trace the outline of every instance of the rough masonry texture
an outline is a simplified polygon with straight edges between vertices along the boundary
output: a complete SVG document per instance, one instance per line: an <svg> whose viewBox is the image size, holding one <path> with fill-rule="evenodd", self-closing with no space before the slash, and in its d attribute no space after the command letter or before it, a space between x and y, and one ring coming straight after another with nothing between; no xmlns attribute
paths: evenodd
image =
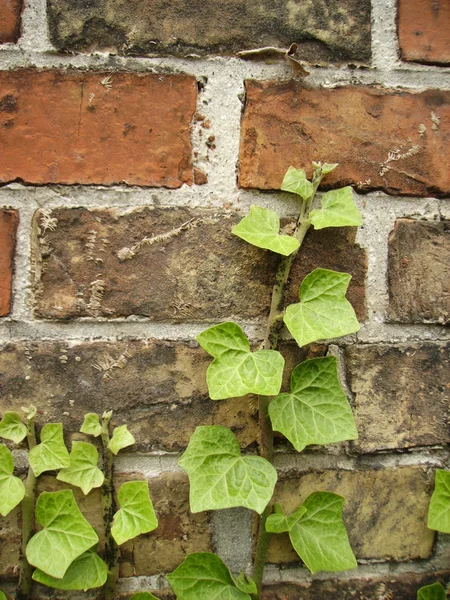
<svg viewBox="0 0 450 600"><path fill-rule="evenodd" d="M0 0L0 44L7 43L13 43L17 41L20 35L21 19L21 14L23 6L22 0Z"/></svg>
<svg viewBox="0 0 450 600"><path fill-rule="evenodd" d="M13 272L13 267L14 253L16 241L16 231L18 226L19 216L17 212L12 210L0 210L0 317L5 316L9 313L11 302L11 287Z"/></svg>

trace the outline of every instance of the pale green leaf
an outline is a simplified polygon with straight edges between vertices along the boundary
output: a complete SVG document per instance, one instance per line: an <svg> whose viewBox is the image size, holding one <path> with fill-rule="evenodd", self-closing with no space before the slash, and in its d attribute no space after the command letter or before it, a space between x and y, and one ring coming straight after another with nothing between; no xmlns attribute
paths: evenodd
<svg viewBox="0 0 450 600"><path fill-rule="evenodd" d="M0 590L0 600L7 600L7 598L4 593Z"/></svg>
<svg viewBox="0 0 450 600"><path fill-rule="evenodd" d="M13 456L9 449L0 443L0 514L4 516L8 515L21 501L25 494L25 490L23 482L17 477L13 476L14 467Z"/></svg>
<svg viewBox="0 0 450 600"><path fill-rule="evenodd" d="M135 481L124 483L120 488L118 494L118 501L121 508L114 516L111 533L115 541L119 545L141 534L153 531L158 525L158 523L149 494L148 485L146 481Z"/></svg>
<svg viewBox="0 0 450 600"><path fill-rule="evenodd" d="M102 426L100 423L98 414L94 413L88 413L84 416L84 420L81 429L80 427L80 432L97 437L101 434L102 430Z"/></svg>
<svg viewBox="0 0 450 600"><path fill-rule="evenodd" d="M66 572L63 578L56 578L49 575L38 569L33 572L33 580L49 587L64 590L81 590L86 591L93 588L102 587L106 582L108 573L106 564L103 561L96 553L94 549L91 549L74 560Z"/></svg>
<svg viewBox="0 0 450 600"><path fill-rule="evenodd" d="M329 163L324 163L322 166L322 174L325 175L329 174L331 172L336 168L338 167L338 163L331 164Z"/></svg>
<svg viewBox="0 0 450 600"><path fill-rule="evenodd" d="M17 444L21 442L27 435L28 430L26 425L22 421L20 415L16 412L5 412L1 421L0 422L0 437L14 442Z"/></svg>
<svg viewBox="0 0 450 600"><path fill-rule="evenodd" d="M207 384L211 399L218 400L245 395L251 393L265 395L276 395L280 390L284 365L284 359L279 352L270 350L259 350L255 352L251 352L249 343L242 329L234 323L227 322L210 328L199 335L196 339L204 349L215 357L207 371Z"/></svg>
<svg viewBox="0 0 450 600"><path fill-rule="evenodd" d="M358 226L362 224L362 217L358 209L353 200L352 187L345 187L340 189L330 191L324 194L321 199L321 209L312 210L310 213L310 220L315 229L321 229L329 227Z"/></svg>
<svg viewBox="0 0 450 600"><path fill-rule="evenodd" d="M26 419L29 421L33 420L37 414L37 409L38 408L31 404L30 403L29 407L21 407Z"/></svg>
<svg viewBox="0 0 450 600"><path fill-rule="evenodd" d="M351 278L349 274L323 269L316 269L306 276L301 285L299 291L300 303L289 305L286 309L283 321L300 347L318 340L338 337L359 331L359 324L353 309L351 305L345 297L346 291Z"/></svg>
<svg viewBox="0 0 450 600"><path fill-rule="evenodd" d="M236 577L231 574L234 583L239 590L248 594L252 595L257 595L257 586L254 580L243 572L242 572Z"/></svg>
<svg viewBox="0 0 450 600"><path fill-rule="evenodd" d="M110 449L113 454L117 455L120 450L124 448L132 445L135 443L135 439L132 434L128 430L127 425L123 425L114 429L112 437L108 444L108 448Z"/></svg>
<svg viewBox="0 0 450 600"><path fill-rule="evenodd" d="M280 226L280 221L278 215L273 211L257 206L251 206L249 215L245 217L232 229L232 233L251 244L260 248L267 249L282 255L287 256L299 248L299 242L296 238L286 235L279 234Z"/></svg>
<svg viewBox="0 0 450 600"><path fill-rule="evenodd" d="M294 526L303 516L307 512L305 507L302 504L295 512L288 516L286 516L282 510L280 511L280 505L276 505L279 507L273 514L270 514L266 522L266 531L273 533L280 533L289 532Z"/></svg>
<svg viewBox="0 0 450 600"><path fill-rule="evenodd" d="M29 563L45 573L59 579L63 578L66 572L73 561L98 543L98 537L95 531L81 513L77 505L72 490L64 490L57 492L44 492L39 496L36 506L36 519L42 525L43 529L33 536L27 546L26 555Z"/></svg>
<svg viewBox="0 0 450 600"><path fill-rule="evenodd" d="M236 587L229 570L219 557L211 553L195 553L187 556L182 564L173 572L166 577L177 596L177 600L251 600L249 595Z"/></svg>
<svg viewBox="0 0 450 600"><path fill-rule="evenodd" d="M428 514L428 526L430 529L439 531L443 533L450 533L450 472L438 468L435 475L435 488L431 498Z"/></svg>
<svg viewBox="0 0 450 600"><path fill-rule="evenodd" d="M201 426L196 429L190 440L188 447L178 463L188 474L190 482L190 501L191 511L195 513L203 511L242 506L262 513L272 496L277 477L274 467L265 459L255 456L242 457L238 441L232 431L222 426Z"/></svg>
<svg viewBox="0 0 450 600"><path fill-rule="evenodd" d="M30 465L36 477L37 477L43 472L51 470L56 470L69 466L70 462L69 454L65 446L63 436L63 428L61 423L48 423L42 429L40 438L42 442L30 450L29 455L29 459Z"/></svg>
<svg viewBox="0 0 450 600"><path fill-rule="evenodd" d="M417 600L446 600L446 591L442 584L438 583L433 584L421 587L418 591Z"/></svg>
<svg viewBox="0 0 450 600"><path fill-rule="evenodd" d="M101 487L104 481L104 476L102 471L97 467L98 459L98 453L96 448L90 443L79 441L74 441L70 455L70 466L58 472L57 479L59 480L81 488L85 496L94 488Z"/></svg>
<svg viewBox="0 0 450 600"><path fill-rule="evenodd" d="M130 598L130 600L159 600L154 595L148 592L139 592L135 594L133 594Z"/></svg>
<svg viewBox="0 0 450 600"><path fill-rule="evenodd" d="M307 180L305 171L301 169L297 169L291 166L290 166L284 177L281 187L281 190L298 194L305 200L311 196L313 192L313 185Z"/></svg>
<svg viewBox="0 0 450 600"><path fill-rule="evenodd" d="M351 409L339 382L336 357L325 357L308 360L298 365L293 371L291 377L291 392L280 394L272 400L269 406L269 413L274 430L281 432L293 445L298 452L302 451L308 444L328 444L346 440L352 440L357 438L357 433Z"/></svg>

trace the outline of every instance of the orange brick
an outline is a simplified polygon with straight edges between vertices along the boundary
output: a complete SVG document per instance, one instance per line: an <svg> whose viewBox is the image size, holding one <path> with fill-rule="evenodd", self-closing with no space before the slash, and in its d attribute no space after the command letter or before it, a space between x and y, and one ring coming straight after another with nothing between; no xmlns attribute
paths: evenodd
<svg viewBox="0 0 450 600"><path fill-rule="evenodd" d="M15 246L15 239L19 218L17 212L12 210L1 210L0 213L0 316L5 316L9 313L11 301L11 286L13 270L13 258Z"/></svg>
<svg viewBox="0 0 450 600"><path fill-rule="evenodd" d="M21 13L23 5L22 0L0 0L0 43L15 42L17 41L20 35Z"/></svg>

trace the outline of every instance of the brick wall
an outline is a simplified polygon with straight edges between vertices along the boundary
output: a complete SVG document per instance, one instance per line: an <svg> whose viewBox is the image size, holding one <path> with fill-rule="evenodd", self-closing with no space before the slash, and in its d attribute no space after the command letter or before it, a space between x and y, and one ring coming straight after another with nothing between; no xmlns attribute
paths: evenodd
<svg viewBox="0 0 450 600"><path fill-rule="evenodd" d="M255 2L127 1L11 0L0 2L0 411L35 403L42 421L63 420L68 442L75 436L85 412L113 409L116 424L126 420L138 443L118 460L117 482L126 477L146 478L160 518L159 529L124 546L119 589L124 599L142 586L170 599L163 575L177 566L189 551L216 550L234 570L249 566L252 553L252 515L242 509L190 515L186 479L175 463L197 425L222 423L233 428L245 452L255 447L258 427L251 406L243 399L212 403L207 397L205 373L209 359L193 340L207 325L234 317L256 344L261 337L277 256L250 247L229 232L252 203L277 209L288 224L296 210L293 199L276 191L289 164L308 169L311 159L342 163L326 183L328 188L351 184L365 223L360 229L309 232L302 259L295 263L288 300L293 301L300 281L315 265L346 271L354 277L348 294L362 324L359 334L301 350L287 340L281 349L291 367L308 355L336 354L359 430L359 440L297 454L281 439L277 439L278 497L291 509L313 489L335 491L347 497L344 516L360 567L340 575L307 575L282 535L271 543L264 600L315 599L414 600L420 584L450 580L450 542L425 527L435 468L448 464L449 404L450 224L450 89L449 2L409 0L347 0L340 2ZM19 516L17 511L0 521L0 585L12 591L18 558ZM236 58L237 52L264 46L286 47L299 42L299 55L310 73L305 81L294 78L290 64L276 56L259 55L252 61ZM94 492L81 506L100 525L99 499ZM162 234L169 234L150 246L141 240ZM35 598L55 597L37 585Z"/></svg>

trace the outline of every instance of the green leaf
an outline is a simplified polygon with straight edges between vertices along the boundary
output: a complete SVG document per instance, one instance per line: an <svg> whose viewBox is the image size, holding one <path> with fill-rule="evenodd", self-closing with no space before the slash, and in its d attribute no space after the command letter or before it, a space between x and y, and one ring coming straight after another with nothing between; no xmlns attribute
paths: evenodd
<svg viewBox="0 0 450 600"><path fill-rule="evenodd" d="M281 187L281 190L298 194L305 200L311 196L313 192L313 185L307 180L305 171L301 169L295 169L294 167L290 166L284 177Z"/></svg>
<svg viewBox="0 0 450 600"><path fill-rule="evenodd" d="M56 470L70 466L70 461L69 454L65 446L63 436L63 429L61 423L51 423L46 425L42 428L41 435L41 443L30 450L29 455L29 459L30 465L36 477L37 477L43 472L51 470Z"/></svg>
<svg viewBox="0 0 450 600"><path fill-rule="evenodd" d="M446 591L442 584L438 583L433 584L421 587L418 591L417 600L446 600Z"/></svg>
<svg viewBox="0 0 450 600"><path fill-rule="evenodd" d="M27 435L28 430L26 425L22 421L20 415L16 412L5 412L3 417L0 423L0 437L5 439L10 440L17 444L21 442Z"/></svg>
<svg viewBox="0 0 450 600"><path fill-rule="evenodd" d="M0 590L0 600L7 600L7 598L4 593Z"/></svg>
<svg viewBox="0 0 450 600"><path fill-rule="evenodd" d="M254 580L249 576L248 576L242 571L237 578L231 574L234 583L239 590L248 594L257 595L257 586Z"/></svg>
<svg viewBox="0 0 450 600"><path fill-rule="evenodd" d="M439 531L443 533L450 533L450 472L438 468L435 475L435 489L432 495L429 507L428 516L428 526L430 529Z"/></svg>
<svg viewBox="0 0 450 600"><path fill-rule="evenodd" d="M102 430L102 426L100 423L98 414L94 413L88 413L84 416L84 420L80 432L97 437L101 435Z"/></svg>
<svg viewBox="0 0 450 600"><path fill-rule="evenodd" d="M14 467L13 456L9 449L0 443L0 514L4 516L8 515L21 501L25 494L25 490L23 482L17 477L13 476Z"/></svg>
<svg viewBox="0 0 450 600"><path fill-rule="evenodd" d="M340 189L330 191L324 194L321 199L321 209L312 210L310 213L310 220L315 229L322 229L327 227L360 226L362 223L362 217L358 209L353 200L352 187L345 187Z"/></svg>
<svg viewBox="0 0 450 600"><path fill-rule="evenodd" d="M94 488L101 487L104 481L104 473L97 467L98 459L98 453L95 447L90 443L79 441L74 441L72 445L72 450L70 456L70 463L69 467L61 470L57 476L58 480L62 481L81 488L85 496Z"/></svg>
<svg viewBox="0 0 450 600"><path fill-rule="evenodd" d="M285 310L284 322L299 346L303 346L317 340L338 337L359 331L359 324L353 309L351 305L345 297L346 291L351 278L349 274L323 269L316 269L304 278L299 290L300 303L289 305Z"/></svg>
<svg viewBox="0 0 450 600"><path fill-rule="evenodd" d="M235 436L228 428L221 426L201 426L196 429L190 440L188 447L178 463L188 475L190 480L190 504L192 512L196 512L241 506L252 509L261 514L271 498L277 478L277 474L273 466L265 459L255 456L242 457L238 441Z"/></svg>
<svg viewBox="0 0 450 600"><path fill-rule="evenodd" d="M81 590L86 591L89 589L102 587L106 581L108 573L106 565L96 553L94 548L84 553L72 562L65 574L63 578L57 578L50 576L38 569L34 570L32 579L49 587L64 590Z"/></svg>
<svg viewBox="0 0 450 600"><path fill-rule="evenodd" d="M148 592L139 592L131 596L130 600L159 600L155 596Z"/></svg>
<svg viewBox="0 0 450 600"><path fill-rule="evenodd" d="M211 553L195 553L187 556L182 564L173 572L166 577L177 596L177 600L251 600L249 595L236 587L229 570L219 557Z"/></svg>
<svg viewBox="0 0 450 600"><path fill-rule="evenodd" d="M249 215L245 217L232 229L232 233L251 244L260 248L267 249L282 255L287 256L299 248L299 241L295 238L288 235L282 235L279 233L280 227L280 221L278 215L273 211L257 206L251 206Z"/></svg>
<svg viewBox="0 0 450 600"><path fill-rule="evenodd" d="M36 519L44 528L33 536L27 546L26 555L29 563L50 576L62 579L73 561L98 543L98 537L95 531L81 513L77 505L72 490L64 490L57 492L44 492L39 496L36 506Z"/></svg>
<svg viewBox="0 0 450 600"><path fill-rule="evenodd" d="M149 494L148 485L146 481L135 481L124 483L120 488L118 494L118 500L121 507L114 516L111 533L115 541L119 545L141 534L153 531L158 525L158 523Z"/></svg>
<svg viewBox="0 0 450 600"><path fill-rule="evenodd" d="M357 432L354 422L352 411L339 382L336 357L327 357L308 360L298 365L293 371L291 377L291 392L280 394L272 400L269 406L269 413L274 430L281 432L293 445L299 453L309 444L328 444L357 438Z"/></svg>
<svg viewBox="0 0 450 600"><path fill-rule="evenodd" d="M135 439L132 434L128 430L127 425L123 425L114 429L112 437L108 444L108 448L110 449L113 454L117 455L120 450L124 448L132 445L135 443Z"/></svg>
<svg viewBox="0 0 450 600"><path fill-rule="evenodd" d="M243 331L236 323L227 322L209 328L196 337L202 348L215 357L207 371L207 383L211 399L218 400L234 397L242 396L249 393L264 395L276 395L280 390L284 365L284 359L279 352L270 350L259 350L255 352L251 352L249 343Z"/></svg>
<svg viewBox="0 0 450 600"><path fill-rule="evenodd" d="M269 516L266 522L266 531L273 533L280 533L289 532L307 511L304 506L300 506L295 512L286 517L279 504L277 510L273 514Z"/></svg>
<svg viewBox="0 0 450 600"><path fill-rule="evenodd" d="M322 166L322 174L325 175L329 174L331 172L337 167L338 167L338 163L331 164L327 163L324 163Z"/></svg>

